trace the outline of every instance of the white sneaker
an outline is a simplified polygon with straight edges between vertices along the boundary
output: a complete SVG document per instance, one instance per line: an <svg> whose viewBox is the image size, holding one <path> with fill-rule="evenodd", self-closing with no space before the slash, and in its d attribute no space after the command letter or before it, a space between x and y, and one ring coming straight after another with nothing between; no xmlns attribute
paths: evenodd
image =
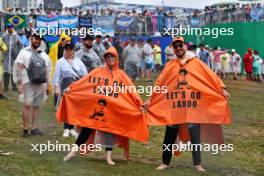
<svg viewBox="0 0 264 176"><path fill-rule="evenodd" d="M78 133L73 129L72 128L69 132L71 136L75 137L76 139L78 137Z"/></svg>
<svg viewBox="0 0 264 176"><path fill-rule="evenodd" d="M69 137L70 133L70 130L69 129L65 129L63 133L63 137Z"/></svg>

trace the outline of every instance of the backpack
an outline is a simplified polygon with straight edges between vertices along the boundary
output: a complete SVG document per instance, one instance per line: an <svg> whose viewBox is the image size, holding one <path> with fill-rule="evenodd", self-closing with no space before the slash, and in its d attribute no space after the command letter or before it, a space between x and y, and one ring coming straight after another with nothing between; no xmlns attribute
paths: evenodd
<svg viewBox="0 0 264 176"><path fill-rule="evenodd" d="M81 58L81 60L86 67L87 68L87 72L89 72L93 69L92 66L92 58L87 55L83 55Z"/></svg>
<svg viewBox="0 0 264 176"><path fill-rule="evenodd" d="M29 64L27 71L28 77L31 83L38 84L45 83L47 82L46 73L46 64L45 60L40 56L41 51L40 53L32 53L32 55L30 59Z"/></svg>

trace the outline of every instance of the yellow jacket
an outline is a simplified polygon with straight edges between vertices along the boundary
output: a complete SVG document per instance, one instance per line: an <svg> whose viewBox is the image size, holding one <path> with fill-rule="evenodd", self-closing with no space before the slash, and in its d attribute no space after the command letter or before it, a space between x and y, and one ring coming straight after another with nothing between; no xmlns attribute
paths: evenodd
<svg viewBox="0 0 264 176"><path fill-rule="evenodd" d="M3 59L2 56L3 58L3 53L1 52L6 52L8 48L7 47L7 46L4 42L0 36L0 82L1 80L1 79L3 71L2 60Z"/></svg>
<svg viewBox="0 0 264 176"><path fill-rule="evenodd" d="M56 61L60 58L58 58L58 49L59 45L63 39L65 39L69 41L71 40L71 37L70 37L64 33L62 33L59 40L58 41L58 42L53 45L50 50L49 55L50 58L52 63L52 70L51 79L53 76L56 65Z"/></svg>

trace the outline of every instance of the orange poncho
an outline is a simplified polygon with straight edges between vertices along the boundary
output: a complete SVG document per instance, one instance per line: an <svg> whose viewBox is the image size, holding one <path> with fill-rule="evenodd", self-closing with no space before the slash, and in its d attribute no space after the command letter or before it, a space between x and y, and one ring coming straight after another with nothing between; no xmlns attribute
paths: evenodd
<svg viewBox="0 0 264 176"><path fill-rule="evenodd" d="M207 136L203 141L213 141L217 143L223 143L221 124L229 124L231 121L230 111L227 99L222 93L225 86L219 78L210 68L197 58L194 57L189 59L183 66L178 59L172 60L168 62L156 82L156 86L167 86L168 93L153 93L149 105L147 117L149 125L169 125L178 124L197 123L201 124L201 136ZM209 135L213 131L219 138Z"/></svg>
<svg viewBox="0 0 264 176"><path fill-rule="evenodd" d="M135 86L124 72L118 68L118 57L116 49L112 47L107 50L107 53L112 53L115 57L115 66L113 67L111 73L109 66L95 69L86 76L71 85L69 92L65 93L59 106L57 112L57 118L59 122L66 122L71 124L107 132L124 137L142 142L146 142L148 139L148 130L145 119L142 112L138 108L142 106L142 101L137 93L110 93L105 96L104 86L109 86L114 87L119 85L128 86Z"/></svg>

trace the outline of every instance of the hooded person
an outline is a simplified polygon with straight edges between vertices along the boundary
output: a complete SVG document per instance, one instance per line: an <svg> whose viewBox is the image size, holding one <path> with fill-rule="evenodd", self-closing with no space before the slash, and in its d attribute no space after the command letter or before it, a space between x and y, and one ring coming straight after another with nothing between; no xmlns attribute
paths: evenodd
<svg viewBox="0 0 264 176"><path fill-rule="evenodd" d="M172 43L176 57L176 58L167 63L157 80L155 87L166 87L167 89L166 93L153 93L150 100L145 103L145 106L147 110L147 119L149 125L166 125L166 130L163 144L162 163L157 169L162 170L168 168L172 157L172 151L177 151L177 148L173 149L174 144L178 136L180 141L191 141L192 146L197 146L197 148L192 149L193 165L197 171L205 171L201 165L201 141L216 144L223 144L223 136L221 126L223 124L229 124L231 120L229 106L226 98L231 95L225 90L225 86L218 76L204 63L199 59L192 52L188 51L183 37L175 37Z"/></svg>
<svg viewBox="0 0 264 176"><path fill-rule="evenodd" d="M2 85L2 76L3 72L2 59L3 59L2 56L3 52L6 52L8 48L7 47L7 46L3 41L1 37L0 38L0 85ZM3 99L7 98L3 95L2 89L2 86L0 86L0 99L5 98Z"/></svg>
<svg viewBox="0 0 264 176"><path fill-rule="evenodd" d="M56 65L56 61L63 57L64 47L65 45L71 41L71 38L69 36L64 33L62 33L57 43L54 44L51 48L49 52L49 56L51 59L52 65L51 80L53 77ZM58 97L55 93L54 98L54 105L56 108L58 101Z"/></svg>
<svg viewBox="0 0 264 176"><path fill-rule="evenodd" d="M57 111L57 120L60 122L65 122L82 127L81 131L75 144L78 146L78 150L74 149L63 159L66 161L77 155L79 149L84 150L87 144L100 144L105 146L106 152L106 160L108 164L112 165L116 164L111 160L112 148L116 146L121 147L125 149L125 155L128 159L128 151L129 145L128 140L131 139L142 142L146 142L148 139L148 131L144 115L140 108L141 108L143 104L137 92L130 91L123 88L135 88L133 83L126 74L125 72L119 69L118 53L114 47L110 47L105 53L104 56L106 65L103 67L96 68L89 73L89 74L71 85L69 89L64 95Z"/></svg>
<svg viewBox="0 0 264 176"><path fill-rule="evenodd" d="M17 90L16 84L14 83L13 78L13 68L14 62L19 52L23 47L23 45L21 41L19 36L15 30L13 24L11 24L11 23L7 25L7 29L6 33L3 34L2 38L4 43L6 43L7 47L7 51L5 52L3 52L3 59L4 77L4 87L5 91L8 91L10 79L11 77L12 86L13 90Z"/></svg>
<svg viewBox="0 0 264 176"><path fill-rule="evenodd" d="M252 80L252 73L253 69L252 64L254 59L253 54L253 52L251 48L250 47L244 56L244 65L245 71L247 75L247 80Z"/></svg>
<svg viewBox="0 0 264 176"><path fill-rule="evenodd" d="M235 80L239 79L237 77L238 74L240 74L241 70L241 58L239 54L237 53L235 49L232 49L231 52L231 57L232 69L234 81Z"/></svg>

